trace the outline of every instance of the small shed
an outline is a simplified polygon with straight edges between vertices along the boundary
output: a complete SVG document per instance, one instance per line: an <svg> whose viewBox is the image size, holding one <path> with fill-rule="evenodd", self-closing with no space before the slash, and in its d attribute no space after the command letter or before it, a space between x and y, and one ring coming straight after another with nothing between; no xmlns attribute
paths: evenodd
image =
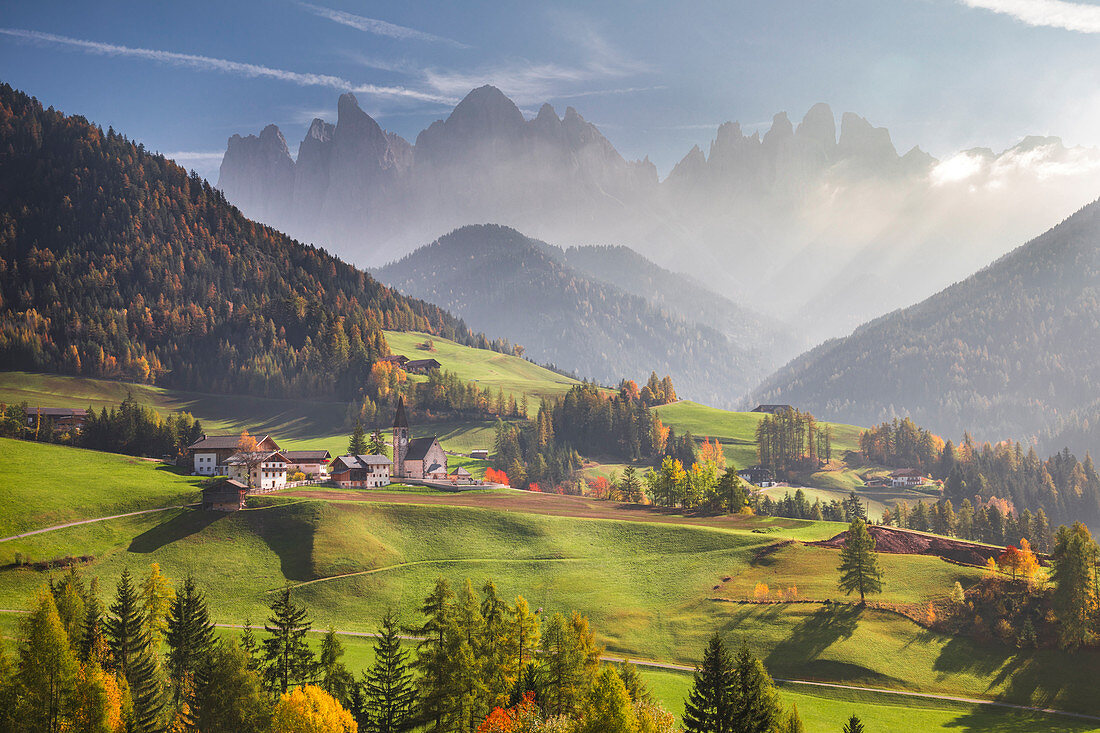
<svg viewBox="0 0 1100 733"><path fill-rule="evenodd" d="M472 480L472 475L468 470L463 467L458 467L449 474L448 478L453 482L468 482Z"/></svg>
<svg viewBox="0 0 1100 733"><path fill-rule="evenodd" d="M489 456L489 452L488 449L473 449L469 454L471 458L476 459L487 460Z"/></svg>
<svg viewBox="0 0 1100 733"><path fill-rule="evenodd" d="M202 510L207 511L237 511L244 508L248 489L248 485L233 479L219 479L202 490Z"/></svg>

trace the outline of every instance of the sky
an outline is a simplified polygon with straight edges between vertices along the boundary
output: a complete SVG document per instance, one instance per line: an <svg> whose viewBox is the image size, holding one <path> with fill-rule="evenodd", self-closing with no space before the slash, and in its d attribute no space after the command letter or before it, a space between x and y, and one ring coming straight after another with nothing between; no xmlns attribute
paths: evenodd
<svg viewBox="0 0 1100 733"><path fill-rule="evenodd" d="M354 2L350 0L245 0L238 2L7 2L0 16L0 79L59 109L116 129L215 181L228 136L258 132L270 122L280 126L294 154L313 116L335 122L337 96L349 90L383 127L414 141L418 132L442 117L471 89L488 82L499 87L530 117L547 101L562 115L568 105L596 124L627 159L651 158L663 177L696 143L706 151L718 125L728 119L764 133L775 113L786 110L795 125L815 102L828 102L837 117L850 110L889 130L901 153L916 145L942 159L971 146L1002 151L1029 134L1058 135L1069 145L1100 146L1100 4L1054 0L888 0L661 2Z"/></svg>

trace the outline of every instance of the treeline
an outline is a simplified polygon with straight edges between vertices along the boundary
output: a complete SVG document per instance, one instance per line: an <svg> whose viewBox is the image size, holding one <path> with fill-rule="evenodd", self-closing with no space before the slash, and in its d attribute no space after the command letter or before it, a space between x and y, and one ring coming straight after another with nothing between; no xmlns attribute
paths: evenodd
<svg viewBox="0 0 1100 733"><path fill-rule="evenodd" d="M99 733L197 731L204 733L396 733L420 728L445 733L524 731L555 733L672 733L674 717L660 707L632 664L606 665L585 616L554 613L543 622L521 596L508 604L489 580L478 593L468 580L457 594L440 578L420 608L424 623L404 630L391 612L382 617L372 665L356 677L342 660L344 649L335 631L326 632L316 652L306 640L312 626L307 609L295 602L289 586L275 595L261 636L247 622L239 639L216 636L204 593L190 577L176 590L155 563L147 577L137 580L124 569L109 607L101 605L97 580L88 581L74 569L40 591L20 625L16 658L13 664L0 641L0 730L16 733L61 733L75 730ZM414 653L402 646L402 631L416 634L418 641Z"/></svg>
<svg viewBox="0 0 1100 733"><path fill-rule="evenodd" d="M307 246L247 219L206 181L111 130L106 132L79 116L66 116L5 85L0 85L0 335L0 360L9 368L136 381L209 392L284 397L350 398L369 377L372 363L389 352L382 329L426 331L472 346L512 348L471 333L462 322L435 306L401 295L319 248Z"/></svg>
<svg viewBox="0 0 1100 733"><path fill-rule="evenodd" d="M88 408L83 427L79 430L59 428L48 416L42 416L25 404L0 406L0 436L43 442L55 443L135 456L175 458L184 455L187 447L199 439L203 431L202 424L186 412L176 412L163 417L156 411L138 403L129 392L127 396L116 408L103 407L98 412L92 407Z"/></svg>
<svg viewBox="0 0 1100 733"><path fill-rule="evenodd" d="M823 463L832 460L832 431L830 425L821 430L812 414L795 409L783 409L765 416L758 424L755 433L759 465L781 475L802 470L815 470Z"/></svg>
<svg viewBox="0 0 1100 733"><path fill-rule="evenodd" d="M892 509L884 510L881 523L889 525L996 545L1013 545L1025 540L1039 552L1050 552L1053 545L1053 534L1050 522L1042 508L1033 515L1027 508L1017 513L1009 510L1005 502L995 500L984 506L975 507L969 499L964 499L956 513L951 499L942 499L927 505L921 500L911 510L906 502L900 502Z"/></svg>
<svg viewBox="0 0 1100 733"><path fill-rule="evenodd" d="M580 467L580 453L603 456L626 462L660 459L669 443L670 433L643 397L652 394L650 383L640 390L633 381L623 381L617 393L606 395L597 385L586 382L571 388L563 397L545 399L532 422L521 424L498 423L494 449L494 468L506 472L512 486L523 488L535 483L542 489L566 489L579 492L579 482L572 476ZM670 379L658 380L654 373L649 380L659 391L651 400L675 399L675 392ZM523 412L525 405L521 404L518 411Z"/></svg>
<svg viewBox="0 0 1100 733"><path fill-rule="evenodd" d="M1066 449L1042 461L1033 447L1025 451L1019 443L976 444L968 433L958 447L951 441L944 441L906 418L882 424L860 434L860 449L867 460L894 466L913 467L944 482L944 497L960 508L966 500L974 510L1000 504L999 513L1021 516L1024 509L1036 516L1040 511L1055 525L1081 520L1087 523L1100 522L1100 479L1089 455L1082 462ZM995 522L991 522L990 533L968 538L994 542L999 533ZM1035 543L1039 537L1028 536Z"/></svg>
<svg viewBox="0 0 1100 733"><path fill-rule="evenodd" d="M850 492L848 497L842 501L834 499L829 502L822 502L819 498L810 504L802 488L798 488L793 495L787 492L781 500L774 500L769 496L763 496L758 492L749 493L749 505L756 514L780 517L821 521L851 522L856 519L867 520L866 508L854 491Z"/></svg>

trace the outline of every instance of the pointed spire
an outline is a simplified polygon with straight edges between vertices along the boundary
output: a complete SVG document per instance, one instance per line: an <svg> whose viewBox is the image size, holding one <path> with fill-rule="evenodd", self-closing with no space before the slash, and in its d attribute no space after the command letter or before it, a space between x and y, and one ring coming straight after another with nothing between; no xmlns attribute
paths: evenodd
<svg viewBox="0 0 1100 733"><path fill-rule="evenodd" d="M398 401L393 426L395 428L408 428L408 423L405 409L403 396L401 396Z"/></svg>

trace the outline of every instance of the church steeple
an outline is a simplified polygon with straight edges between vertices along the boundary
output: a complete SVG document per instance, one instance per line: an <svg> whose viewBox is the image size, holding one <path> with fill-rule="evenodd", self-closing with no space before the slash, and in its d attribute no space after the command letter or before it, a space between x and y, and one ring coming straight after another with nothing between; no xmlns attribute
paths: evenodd
<svg viewBox="0 0 1100 733"><path fill-rule="evenodd" d="M398 477L405 477L405 457L408 452L409 434L408 422L403 397L399 397L393 424L393 476Z"/></svg>

